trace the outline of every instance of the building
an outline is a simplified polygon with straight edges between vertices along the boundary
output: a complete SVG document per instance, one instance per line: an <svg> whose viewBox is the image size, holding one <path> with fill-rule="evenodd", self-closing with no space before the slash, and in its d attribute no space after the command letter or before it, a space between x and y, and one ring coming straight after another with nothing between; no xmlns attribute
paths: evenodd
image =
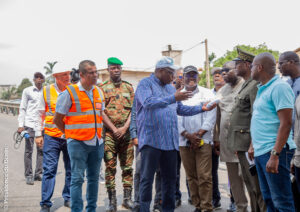
<svg viewBox="0 0 300 212"><path fill-rule="evenodd" d="M145 69L147 70L129 68L123 67L122 70L122 80L126 81L132 84L135 90L137 86L141 79L148 77L153 73L154 73L154 65L152 69ZM173 50L171 45L168 45L166 51L162 51L162 56L168 56L173 58L174 60L174 64L180 66L181 64L181 59L182 51L180 50ZM105 82L103 81L109 80L109 74L107 70L107 68L103 69L98 70L100 83L101 82Z"/></svg>
<svg viewBox="0 0 300 212"><path fill-rule="evenodd" d="M141 70L135 69L135 70L124 67L123 66L122 73L122 80L126 81L132 84L135 90L137 87L137 86L141 79L142 79L151 75L150 74L154 72L154 70ZM109 74L107 70L108 69L100 69L99 71L98 69L100 83L101 82L105 82L103 81L109 80Z"/></svg>

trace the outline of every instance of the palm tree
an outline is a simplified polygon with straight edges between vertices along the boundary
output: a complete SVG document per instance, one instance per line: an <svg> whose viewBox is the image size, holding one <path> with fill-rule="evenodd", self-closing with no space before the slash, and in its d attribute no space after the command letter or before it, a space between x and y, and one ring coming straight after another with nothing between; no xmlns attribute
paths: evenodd
<svg viewBox="0 0 300 212"><path fill-rule="evenodd" d="M53 71L53 67L57 64L57 61L53 61L55 62L47 62L47 65L43 67L46 71L45 76L46 74L46 84L49 84L54 82L54 79L52 75Z"/></svg>

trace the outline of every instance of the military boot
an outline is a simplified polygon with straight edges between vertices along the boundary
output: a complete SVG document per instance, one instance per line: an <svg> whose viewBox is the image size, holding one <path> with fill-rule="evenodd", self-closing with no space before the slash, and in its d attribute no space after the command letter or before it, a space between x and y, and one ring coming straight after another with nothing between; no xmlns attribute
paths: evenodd
<svg viewBox="0 0 300 212"><path fill-rule="evenodd" d="M106 210L106 212L116 212L117 210L117 203L116 194L116 190L108 190L109 204Z"/></svg>
<svg viewBox="0 0 300 212"><path fill-rule="evenodd" d="M124 208L132 210L134 206L134 204L132 200L131 199L131 195L132 189L130 188L126 189L124 189L124 193L123 204L122 204Z"/></svg>

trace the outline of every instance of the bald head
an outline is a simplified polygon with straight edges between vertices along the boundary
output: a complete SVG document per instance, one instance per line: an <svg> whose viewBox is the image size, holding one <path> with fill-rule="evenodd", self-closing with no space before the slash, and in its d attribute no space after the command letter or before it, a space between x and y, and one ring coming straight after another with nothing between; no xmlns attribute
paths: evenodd
<svg viewBox="0 0 300 212"><path fill-rule="evenodd" d="M296 78L300 76L300 62L299 57L295 52L291 51L287 51L283 53L282 53L279 58L278 67L283 76L288 76L292 78L292 79Z"/></svg>
<svg viewBox="0 0 300 212"><path fill-rule="evenodd" d="M260 54L255 57L253 63L257 65L261 65L261 66L266 73L270 75L274 75L276 71L276 61L274 57L271 53L267 52L265 52Z"/></svg>

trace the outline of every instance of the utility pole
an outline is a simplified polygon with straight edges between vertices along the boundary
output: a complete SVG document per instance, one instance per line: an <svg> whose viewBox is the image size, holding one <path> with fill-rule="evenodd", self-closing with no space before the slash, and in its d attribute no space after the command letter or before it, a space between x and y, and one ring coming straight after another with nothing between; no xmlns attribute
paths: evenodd
<svg viewBox="0 0 300 212"><path fill-rule="evenodd" d="M206 38L204 42L205 44L205 54L206 58L205 61L206 59L205 63L206 77L206 84L207 88L210 88L210 76L209 67L209 63L208 48L208 42Z"/></svg>

